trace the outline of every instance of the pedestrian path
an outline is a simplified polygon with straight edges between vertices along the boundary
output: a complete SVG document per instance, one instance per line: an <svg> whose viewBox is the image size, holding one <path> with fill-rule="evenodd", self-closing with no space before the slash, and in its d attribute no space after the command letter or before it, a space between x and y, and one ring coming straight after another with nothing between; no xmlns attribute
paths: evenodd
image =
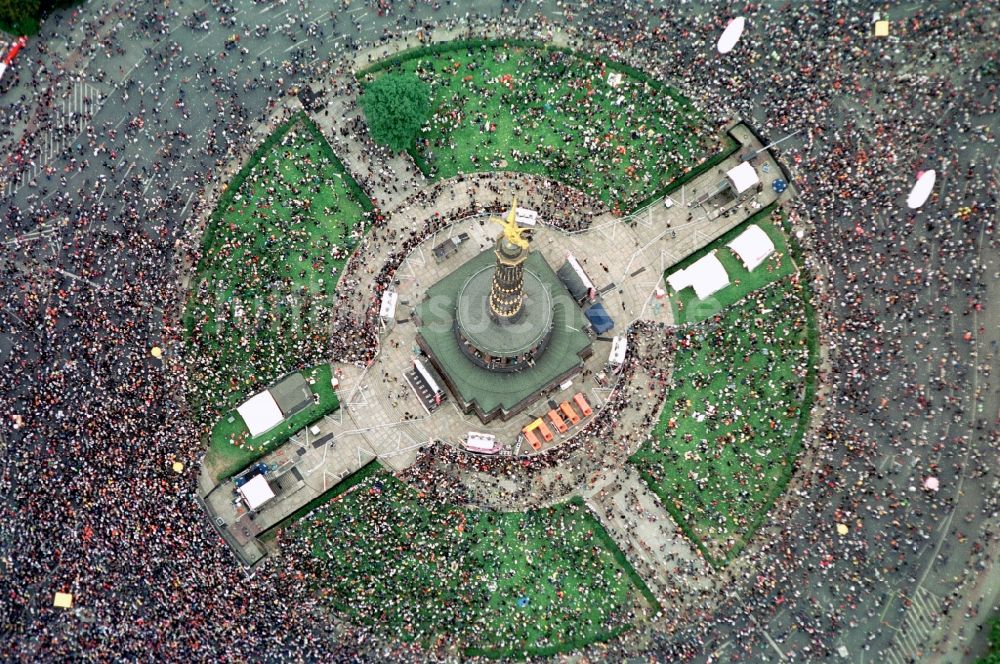
<svg viewBox="0 0 1000 664"><path fill-rule="evenodd" d="M886 654L884 660L889 664L905 664L920 661L927 655L926 648L928 637L934 630L941 618L942 599L919 585L908 600L910 604L891 648Z"/></svg>
<svg viewBox="0 0 1000 664"><path fill-rule="evenodd" d="M364 126L363 113L358 102L357 87L349 78L332 79L330 85L325 87L317 86L316 94L328 93L324 98L329 100L323 111L311 114L338 156L377 205L384 210L394 206L414 194L425 189L428 182L406 153L392 153L371 143L366 134L359 136L355 127ZM352 92L348 94L336 94L331 90L346 87ZM340 141L343 130L351 140Z"/></svg>
<svg viewBox="0 0 1000 664"><path fill-rule="evenodd" d="M74 142L100 110L108 98L108 94L95 84L89 82L75 81L65 98L56 105L54 111L53 128L35 135L34 141L39 148L37 156L19 176L6 182L1 196L6 199L16 193L19 189L38 177L49 163Z"/></svg>
<svg viewBox="0 0 1000 664"><path fill-rule="evenodd" d="M633 467L627 466L605 473L595 487L584 492L586 503L663 605L672 605L711 586L711 571L703 560L697 556L695 548L677 533L675 522Z"/></svg>

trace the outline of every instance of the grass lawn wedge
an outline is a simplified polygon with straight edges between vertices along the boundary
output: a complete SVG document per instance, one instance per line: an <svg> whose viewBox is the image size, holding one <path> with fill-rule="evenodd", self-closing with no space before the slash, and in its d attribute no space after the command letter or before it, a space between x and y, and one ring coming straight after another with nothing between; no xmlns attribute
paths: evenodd
<svg viewBox="0 0 1000 664"><path fill-rule="evenodd" d="M789 250L787 237L782 227L783 214L778 208L770 207L759 212L669 269L668 274L687 267L713 250L729 276L730 284L717 293L702 300L697 298L692 288L685 288L678 292L670 290L670 298L675 323L679 325L702 322L757 290L773 282L789 278L797 269ZM775 252L752 271L748 271L742 262L726 245L747 229L751 225L756 225L762 229L774 244Z"/></svg>
<svg viewBox="0 0 1000 664"><path fill-rule="evenodd" d="M202 252L185 314L185 338L190 365L189 401L204 421L211 422L218 414L289 371L313 366L327 358L330 323L334 307L334 290L349 255L365 233L371 204L334 154L314 123L303 115L297 115L265 140L223 195L205 233Z"/></svg>
<svg viewBox="0 0 1000 664"><path fill-rule="evenodd" d="M445 179L466 172L506 170L545 175L582 190L623 215L720 150L719 140L706 128L701 114L680 93L632 68L600 58L547 45L515 41L454 42L444 48L416 49L362 73L362 85L369 85L380 76L401 72L415 74L431 85L432 117L424 126L412 154L426 174Z"/></svg>
<svg viewBox="0 0 1000 664"><path fill-rule="evenodd" d="M812 404L815 365L814 324L803 287L790 276L744 296L743 300L700 324L677 329L678 347L670 389L652 439L630 458L669 511L712 563L720 564L739 553L758 527L790 478Z"/></svg>
<svg viewBox="0 0 1000 664"><path fill-rule="evenodd" d="M648 616L658 610L656 601L621 555L580 500L522 513L502 513L459 508L431 500L386 472L372 474L292 528L288 540L311 556L308 573L327 604L354 622L375 627L429 648L444 642L463 644L467 654L516 657L563 652L616 637L622 630L622 615Z"/></svg>

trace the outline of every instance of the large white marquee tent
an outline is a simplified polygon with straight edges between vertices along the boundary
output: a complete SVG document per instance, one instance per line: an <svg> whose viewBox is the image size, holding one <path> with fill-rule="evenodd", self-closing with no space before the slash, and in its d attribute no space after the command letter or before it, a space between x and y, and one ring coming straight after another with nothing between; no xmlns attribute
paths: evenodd
<svg viewBox="0 0 1000 664"><path fill-rule="evenodd" d="M380 307L380 317L385 318L391 318L395 316L395 314L398 298L398 293L391 291L385 291L382 296Z"/></svg>
<svg viewBox="0 0 1000 664"><path fill-rule="evenodd" d="M268 390L264 390L249 399L237 408L237 412L243 419L251 436L255 437L267 431L280 423L284 417L273 396Z"/></svg>
<svg viewBox="0 0 1000 664"><path fill-rule="evenodd" d="M669 284L675 291L679 291L689 286L693 287L698 299L704 299L717 292L729 284L728 274L723 266L713 251L700 259L685 269L679 270L668 276L667 280Z"/></svg>
<svg viewBox="0 0 1000 664"><path fill-rule="evenodd" d="M263 475L257 475L237 489L245 501L250 510L255 510L268 501L276 497L266 479Z"/></svg>
<svg viewBox="0 0 1000 664"><path fill-rule="evenodd" d="M728 171L726 175L736 193L741 194L760 183L759 177L753 166L748 162L743 162Z"/></svg>
<svg viewBox="0 0 1000 664"><path fill-rule="evenodd" d="M733 250L743 263L747 270L752 271L769 257L776 250L772 241L765 231L756 224L752 224L736 238L726 245Z"/></svg>

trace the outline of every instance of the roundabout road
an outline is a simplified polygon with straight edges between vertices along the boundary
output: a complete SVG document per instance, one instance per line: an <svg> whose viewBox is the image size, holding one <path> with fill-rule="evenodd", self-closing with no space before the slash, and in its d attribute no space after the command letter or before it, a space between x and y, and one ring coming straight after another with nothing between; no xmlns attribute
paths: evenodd
<svg viewBox="0 0 1000 664"><path fill-rule="evenodd" d="M331 20L328 6L314 2L208 4L193 2L100 5L92 0L72 19L51 20L21 56L19 79L2 98L12 121L3 140L8 155L27 153L29 175L12 174L5 183L4 300L0 356L6 370L3 402L10 413L30 411L36 382L56 382L67 371L80 383L63 387L63 408L102 400L109 381L125 381L138 362L133 350L159 344L178 316L174 256L218 166L250 154L259 124L292 84L313 79L317 68L382 35L456 19L458 27L478 24L465 14L501 19L514 32L517 20L593 27L612 48L617 38L669 80L691 79L684 90L717 119L742 114L774 138L809 121L809 131L782 146L801 160L802 198L791 209L808 230L806 243L818 258L812 268L824 275L832 371L827 419L813 444L822 456L816 472L799 478L779 525L764 532L752 566L735 565L723 575L747 592L733 592L709 631L683 628L667 640L689 644L702 658L817 662L838 645L848 649L850 661L961 661L966 646L983 647L973 625L997 605L997 576L981 572L996 556L997 288L996 215L998 150L978 128L997 119L972 104L996 105L996 94L979 85L973 72L985 54L983 31L963 31L969 21L990 27L978 6L968 16L923 14L914 3L893 10L894 24L915 40L863 53L793 43L776 29L771 37L797 66L763 67L772 45L754 41L762 59L740 66L684 51L674 58L646 52L660 37L711 40L718 27L700 3L652 16L646 31L641 3L595 4L568 16L559 2L458 3L436 10L428 2L396 3L388 17L356 0ZM761 17L807 35L810 22L823 34L854 27L854 41L867 40L865 23L876 8L837 8L843 17L784 6ZM899 187L925 162L938 163L941 197L915 216L899 212ZM96 309L130 331L127 345L94 332L101 351L92 367L78 366L79 319ZM47 453L46 441L29 430L6 428L0 441L17 487L17 470ZM44 637L32 618L51 598L37 581L16 589L31 607L16 615L26 637L16 652L30 656ZM3 531L3 558L16 559L14 520ZM938 95L921 95L911 81L928 74ZM93 564L125 567L112 553L93 553ZM115 605L106 615L134 620L142 613ZM963 204L985 211L964 222L954 215ZM934 495L918 488L931 473L942 481ZM838 540L831 528L838 519L850 522L850 534ZM962 48L951 54L944 45L948 28ZM830 186L834 172L851 180L847 190ZM191 27L196 10L204 10L208 28ZM145 416L158 422L175 414L152 409ZM239 48L227 51L225 39L239 32ZM17 512L16 498L4 498L7 515ZM27 149L15 147L26 131L33 137ZM374 191L383 184L373 174L365 184ZM44 115L46 86L55 100ZM138 581L120 594L145 592ZM266 36L254 36L255 27L267 24ZM88 629L73 622L67 633Z"/></svg>

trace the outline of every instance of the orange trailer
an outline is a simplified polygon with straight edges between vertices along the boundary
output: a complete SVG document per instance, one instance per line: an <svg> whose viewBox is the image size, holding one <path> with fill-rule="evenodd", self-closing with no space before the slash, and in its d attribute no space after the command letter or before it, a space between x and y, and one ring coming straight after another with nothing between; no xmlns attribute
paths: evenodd
<svg viewBox="0 0 1000 664"><path fill-rule="evenodd" d="M559 433L565 433L567 430L567 426L555 409L548 411L548 417L551 422L555 426Z"/></svg>
<svg viewBox="0 0 1000 664"><path fill-rule="evenodd" d="M565 417L570 420L571 425L577 424L580 420L580 418L572 407L567 401L563 401L560 405L560 408Z"/></svg>
<svg viewBox="0 0 1000 664"><path fill-rule="evenodd" d="M591 408L585 399L582 393L577 393L574 397L574 401L580 409L583 414L583 417L588 417L593 413Z"/></svg>
<svg viewBox="0 0 1000 664"><path fill-rule="evenodd" d="M533 431L525 427L523 430L526 439L533 449L537 451L541 449L541 443L535 435Z"/></svg>

